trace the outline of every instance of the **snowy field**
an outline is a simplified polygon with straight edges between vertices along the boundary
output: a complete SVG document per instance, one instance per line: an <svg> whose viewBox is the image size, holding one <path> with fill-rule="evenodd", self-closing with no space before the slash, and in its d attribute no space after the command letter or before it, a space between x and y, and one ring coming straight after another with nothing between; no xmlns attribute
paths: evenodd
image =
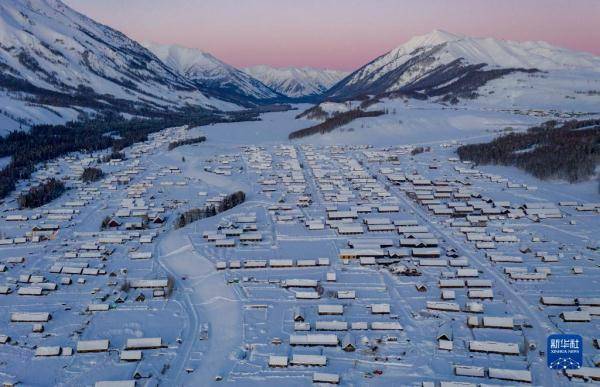
<svg viewBox="0 0 600 387"><path fill-rule="evenodd" d="M334 145L339 144L356 145L367 144L377 146L441 143L454 140L467 141L485 141L490 138L491 132L508 127L512 127L516 129L524 129L540 121L537 117L515 114L505 111L497 111L480 108L450 107L424 102L416 101L404 102L400 100L388 100L371 106L368 110L387 110L388 114L382 116L370 118L361 118L322 136L306 137L302 142Z"/></svg>
<svg viewBox="0 0 600 387"><path fill-rule="evenodd" d="M326 135L289 142L287 134L316 123L293 118L309 106L301 105L294 111L264 114L261 121L213 125L197 128L169 128L125 150L127 159L98 163L98 155L73 155L48 163L17 189L24 190L51 176L63 179L70 189L58 199L38 209L17 209L16 192L0 205L0 381L29 386L102 386L101 381L123 381L125 386L184 385L301 386L338 381L340 385L409 386L490 386L501 385L568 386L597 377L600 294L599 271L600 200L597 183L542 182L514 168L470 165L456 160L455 150L459 143L489 140L505 127L520 130L549 118L480 108L449 108L400 100L385 102L386 116L357 120ZM580 334L584 340L584 368L574 375L546 368L546 336L560 332ZM216 202L239 189L247 194L244 204L176 230L174 224L178 214ZM100 181L84 184L77 178L87 165L101 168L106 174ZM206 135L208 141L167 150L170 141ZM414 145L430 145L430 151L411 156Z"/></svg>

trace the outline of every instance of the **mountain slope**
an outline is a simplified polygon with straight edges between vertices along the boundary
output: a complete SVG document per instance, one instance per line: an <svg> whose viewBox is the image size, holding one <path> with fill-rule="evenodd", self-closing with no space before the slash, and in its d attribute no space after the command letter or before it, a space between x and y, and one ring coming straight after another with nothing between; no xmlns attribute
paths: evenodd
<svg viewBox="0 0 600 387"><path fill-rule="evenodd" d="M525 73L567 71L598 71L600 67L600 58L586 53L579 53L552 46L544 42L526 42L522 43L485 38L473 38L455 35L442 31L436 30L428 34L413 38L404 44L379 57L354 72L327 91L326 97L335 100L342 100L373 95L403 94L419 98L436 97L443 97L447 100L456 100L456 98L477 98L477 90L490 81L516 73Z"/></svg>
<svg viewBox="0 0 600 387"><path fill-rule="evenodd" d="M291 98L300 98L320 96L348 73L342 71L307 68L275 68L264 65L259 65L243 69L248 74L257 79L274 90Z"/></svg>
<svg viewBox="0 0 600 387"><path fill-rule="evenodd" d="M230 65L225 63L208 53L192 48L188 48L176 45L161 45L147 42L146 47L167 65L177 73L192 81L201 90L206 94L228 101L245 105L249 105L272 102L286 98L247 74Z"/></svg>
<svg viewBox="0 0 600 387"><path fill-rule="evenodd" d="M32 111L22 108L28 103L42 104L59 115L65 107L82 111L81 107L97 110L108 107L134 113L140 111L172 109L189 105L194 105L212 109L230 109L236 106L203 95L192 83L175 73L145 48L121 33L97 22L71 9L59 0L3 0L0 5L0 93L3 101L10 101L15 103L4 109L6 116L22 114L25 122L29 119L28 114L34 115Z"/></svg>

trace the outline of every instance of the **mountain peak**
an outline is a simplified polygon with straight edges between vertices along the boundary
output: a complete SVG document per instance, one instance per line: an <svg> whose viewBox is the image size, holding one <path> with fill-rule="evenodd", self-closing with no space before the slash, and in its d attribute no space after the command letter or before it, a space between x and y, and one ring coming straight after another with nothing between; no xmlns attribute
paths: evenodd
<svg viewBox="0 0 600 387"><path fill-rule="evenodd" d="M413 37L407 42L410 43L417 44L420 46L432 46L453 41L464 39L466 37L459 35L455 34L439 29L434 29L434 30L426 34Z"/></svg>
<svg viewBox="0 0 600 387"><path fill-rule="evenodd" d="M447 63L454 60L459 59L471 64L484 64L491 68L515 68L536 69L545 71L550 70L583 69L597 71L600 58L589 53L572 51L539 41L520 42L487 37L471 37L455 34L445 31L436 29L427 34L416 36L384 55L368 66L377 65L398 61L403 62L407 60L415 54L417 49L429 49L441 45L445 46L436 55L437 60Z"/></svg>
<svg viewBox="0 0 600 387"><path fill-rule="evenodd" d="M177 44L161 44L150 42L144 42L142 45L153 53L164 62L168 58L175 59L178 65L188 67L203 61L203 64L210 64L227 65L222 62L210 54L199 49L187 47ZM181 72L185 72L185 69L176 69L179 70L184 70Z"/></svg>
<svg viewBox="0 0 600 387"><path fill-rule="evenodd" d="M242 69L244 71L278 92L293 98L299 98L318 95L324 92L348 74L346 72L333 70L319 69L307 67L294 67L276 68L265 65L259 65Z"/></svg>
<svg viewBox="0 0 600 387"><path fill-rule="evenodd" d="M440 29L436 29L426 34L414 36L404 43L391 50L390 53L397 56L401 56L409 54L416 49L423 48L429 48L443 44L459 41L467 39L465 36L457 35Z"/></svg>
<svg viewBox="0 0 600 387"><path fill-rule="evenodd" d="M337 99L348 98L371 94L378 95L395 92L414 93L430 96L449 95L451 90L463 96L471 97L476 95L477 89L490 80L517 72L560 71L590 71L597 72L600 67L600 58L588 53L576 52L541 42L519 42L490 38L469 37L457 35L440 30L435 30L427 34L415 37L387 53L370 62L333 87L328 93L328 97ZM487 72L485 77L480 76L482 72Z"/></svg>
<svg viewBox="0 0 600 387"><path fill-rule="evenodd" d="M153 53L163 62L177 73L190 80L201 90L209 95L213 95L221 99L243 105L251 106L264 100L271 101L283 97L249 75L222 61L211 54L196 48L190 48L175 44L167 45L152 43L144 43L145 47Z"/></svg>

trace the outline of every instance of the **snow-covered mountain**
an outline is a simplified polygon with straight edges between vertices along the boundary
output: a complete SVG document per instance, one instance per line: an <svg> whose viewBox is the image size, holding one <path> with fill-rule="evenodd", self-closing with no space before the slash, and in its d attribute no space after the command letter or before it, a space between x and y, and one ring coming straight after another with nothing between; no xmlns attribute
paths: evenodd
<svg viewBox="0 0 600 387"><path fill-rule="evenodd" d="M222 61L210 54L194 48L188 48L177 45L163 45L145 42L144 46L152 52L167 65L177 73L194 82L205 94L214 96L221 99L245 105L249 105L270 102L286 97L274 91L248 74Z"/></svg>
<svg viewBox="0 0 600 387"><path fill-rule="evenodd" d="M173 71L149 51L123 34L97 22L71 9L59 0L1 0L0 6L0 100L3 106L0 123L7 124L10 120L26 123L35 123L51 116L59 120L71 119L85 109L97 110L106 107L113 107L128 112L135 112L141 109L171 109L188 105L194 105L212 109L233 109L237 106L205 95L198 90L193 83Z"/></svg>
<svg viewBox="0 0 600 387"><path fill-rule="evenodd" d="M335 70L308 68L276 68L264 65L260 65L242 69L247 73L260 81L272 89L291 98L298 98L320 96L332 86L349 73Z"/></svg>
<svg viewBox="0 0 600 387"><path fill-rule="evenodd" d="M459 98L473 98L477 96L479 88L491 81L519 73L538 76L541 71L551 76L576 72L600 72L600 58L588 53L576 52L553 46L544 42L519 42L499 40L491 38L475 38L455 35L438 29L426 35L414 37L404 44L377 58L346 77L328 91L327 97L336 100L349 99L367 95L387 95L395 93L423 98L430 97L443 97L447 100L455 100Z"/></svg>

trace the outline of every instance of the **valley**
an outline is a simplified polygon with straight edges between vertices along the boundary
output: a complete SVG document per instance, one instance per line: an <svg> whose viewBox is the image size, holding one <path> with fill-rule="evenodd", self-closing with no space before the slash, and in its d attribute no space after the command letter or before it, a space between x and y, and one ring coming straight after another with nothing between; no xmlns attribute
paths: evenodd
<svg viewBox="0 0 600 387"><path fill-rule="evenodd" d="M179 385L242 384L280 385L283 377L290 386L335 380L344 385L431 385L448 382L499 384L568 385L582 378L597 378L593 362L597 327L597 237L600 221L596 187L581 183L566 188L561 182L545 182L505 167L478 167L458 161L454 150L460 143L493 138L496 125L524 127L539 119L523 116L457 111L431 111L440 124L436 135L432 123L418 144L430 150L411 156L416 145L400 126L380 122L381 131L370 145L366 139L372 128L339 128L330 133L290 142L287 135L309 123L293 117L307 105L289 111L263 114L260 121L215 124L194 128L176 127L149 134L147 140L122 149L125 159L99 162L106 151L64 156L39 167L31 178L33 183L55 175L69 188L60 198L36 209L17 209L15 192L1 204L0 275L3 281L0 309L3 341L1 380L39 386L49 380L56 385L135 385L158 384ZM576 331L584 337L586 365L581 370L558 372L546 368L543 352L545 336L557 330ZM176 217L188 209L213 204L235 191L244 191L245 201L229 210L175 229ZM102 169L105 175L96 182L82 183L77 177L86 165ZM412 118L406 106L401 114L404 126L418 125L422 120ZM31 363L43 365L44 372L29 373L24 365ZM105 230L101 228L102 218L112 219ZM203 136L204 142L185 144ZM169 150L173 140L183 144Z"/></svg>
<svg viewBox="0 0 600 387"><path fill-rule="evenodd" d="M4 0L0 4L0 383L4 386L148 387L153 386L400 386L423 387L564 386L600 383L600 62L595 29L584 23L597 8L575 0L557 11L556 1L504 10L506 3L470 1L441 4L382 2L275 2L152 1ZM437 27L450 26L463 33L485 33L487 37L448 32Z"/></svg>

